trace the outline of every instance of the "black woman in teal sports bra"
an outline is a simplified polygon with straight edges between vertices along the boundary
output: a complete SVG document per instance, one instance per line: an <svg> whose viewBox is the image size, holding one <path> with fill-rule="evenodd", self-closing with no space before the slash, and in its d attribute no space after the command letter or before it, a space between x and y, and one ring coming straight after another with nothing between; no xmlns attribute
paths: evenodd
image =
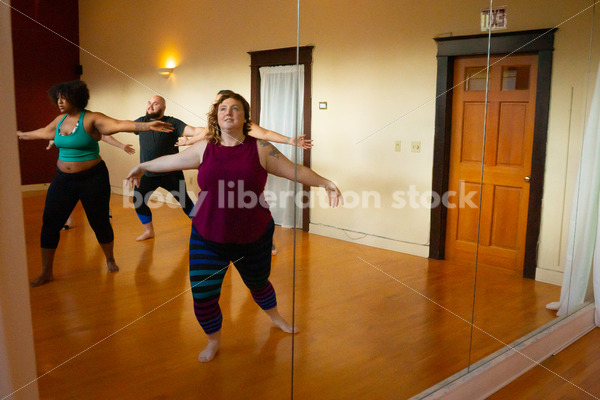
<svg viewBox="0 0 600 400"><path fill-rule="evenodd" d="M109 217L110 183L107 169L99 154L98 141L105 135L111 135L118 132L134 132L150 130L168 132L173 129L170 124L159 121L152 121L146 123L114 119L101 113L85 110L90 94L84 81L72 81L59 84L49 90L50 97L62 113L45 127L29 132L17 132L20 140L32 140L36 139L53 140L55 145L59 150L56 175L49 187L46 198L41 236L42 274L31 282L31 286L38 286L53 280L53 266L54 256L60 237L60 231L78 201L82 203L89 222L105 255L109 272L115 272L119 270L113 255L114 236Z"/></svg>

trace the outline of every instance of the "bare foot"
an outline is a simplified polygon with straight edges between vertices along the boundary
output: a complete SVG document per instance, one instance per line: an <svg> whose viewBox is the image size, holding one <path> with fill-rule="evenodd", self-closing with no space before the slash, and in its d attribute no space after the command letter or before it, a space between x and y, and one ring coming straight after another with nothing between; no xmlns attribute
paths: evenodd
<svg viewBox="0 0 600 400"><path fill-rule="evenodd" d="M41 275L31 282L30 285L32 287L37 287L50 282L54 280L52 273L48 275L42 274Z"/></svg>
<svg viewBox="0 0 600 400"><path fill-rule="evenodd" d="M272 317L272 321L275 326L279 328L283 331L287 333L298 333L299 331L297 327L294 327L282 318L283 317L277 316L279 317Z"/></svg>
<svg viewBox="0 0 600 400"><path fill-rule="evenodd" d="M272 256L277 255L277 250L274 243L273 245L272 243L272 250L271 252Z"/></svg>
<svg viewBox="0 0 600 400"><path fill-rule="evenodd" d="M108 259L107 262L108 272L111 273L118 272L119 270L119 268L114 260L109 261Z"/></svg>
<svg viewBox="0 0 600 400"><path fill-rule="evenodd" d="M201 362L208 362L212 360L216 355L220 347L220 341L210 341L209 339L209 342L207 346L200 352L198 359Z"/></svg>
<svg viewBox="0 0 600 400"><path fill-rule="evenodd" d="M154 232L152 231L144 231L144 233L136 238L136 241L141 241L149 239L154 238Z"/></svg>

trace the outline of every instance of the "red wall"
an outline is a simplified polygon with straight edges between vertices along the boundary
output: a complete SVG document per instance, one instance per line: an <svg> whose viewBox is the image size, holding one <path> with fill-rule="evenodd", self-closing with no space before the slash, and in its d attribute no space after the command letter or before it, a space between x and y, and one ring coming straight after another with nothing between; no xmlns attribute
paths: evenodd
<svg viewBox="0 0 600 400"><path fill-rule="evenodd" d="M48 125L58 114L58 110L48 97L47 89L60 82L80 79L76 69L79 64L79 55L78 0L12 0L11 6L19 11L12 10L12 27L16 108L17 114L17 129L24 131L33 130ZM45 150L48 141L19 141L19 150L22 184L49 183L55 174L57 154L56 148L50 151Z"/></svg>

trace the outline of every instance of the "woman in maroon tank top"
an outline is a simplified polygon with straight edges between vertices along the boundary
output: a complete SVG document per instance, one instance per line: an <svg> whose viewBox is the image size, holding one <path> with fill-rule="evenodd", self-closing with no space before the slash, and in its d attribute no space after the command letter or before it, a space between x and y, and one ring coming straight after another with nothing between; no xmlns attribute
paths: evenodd
<svg viewBox="0 0 600 400"><path fill-rule="evenodd" d="M285 157L271 143L248 136L250 128L250 115L248 102L238 94L225 94L212 106L208 115L209 131L206 139L177 154L162 157L140 164L131 171L127 178L131 185L137 185L145 171L160 172L198 168L198 182L201 190L194 214L190 244L190 276L196 317L208 337L208 344L199 355L199 361L204 362L212 360L220 347L220 333L222 317L218 302L223 278L230 262L234 264L257 304L265 311L275 325L287 333L297 333L296 328L283 319L278 311L274 289L268 279L270 271L273 222L263 194L268 172L291 180L295 178L304 185L324 187L328 194L330 206L335 207L344 199L334 183L304 166L297 166Z"/></svg>

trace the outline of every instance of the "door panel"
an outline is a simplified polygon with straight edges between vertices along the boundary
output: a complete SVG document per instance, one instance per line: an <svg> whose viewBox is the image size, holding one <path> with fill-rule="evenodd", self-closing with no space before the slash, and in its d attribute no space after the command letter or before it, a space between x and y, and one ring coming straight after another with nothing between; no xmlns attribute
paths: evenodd
<svg viewBox="0 0 600 400"><path fill-rule="evenodd" d="M503 58L491 58L487 88L487 114L484 106L486 98L485 57L456 58L454 82L459 83L454 89L449 190L459 193L457 207L449 207L446 237L446 258L471 262L476 261L480 264L522 273L527 223L527 211L529 196L529 183L524 179L530 175L535 111L535 98L537 67L537 56L520 55ZM483 172L481 163L484 153Z"/></svg>
<svg viewBox="0 0 600 400"><path fill-rule="evenodd" d="M461 207L459 206L465 202L463 193L469 193L474 192L476 196L473 196L474 203L478 206L479 204L479 183L475 182L468 182L462 181L460 183L461 187L459 191L459 205L457 217L457 229L456 240L463 243L475 243L477 239L478 211L478 208L470 207Z"/></svg>
<svg viewBox="0 0 600 400"><path fill-rule="evenodd" d="M518 210L520 202L521 194L522 190L512 187L496 186L494 192L494 204L501 204L503 207L493 207L492 223L491 230L491 246L503 247L510 249L516 249L516 237L513 233L518 229L518 214L511 210Z"/></svg>
<svg viewBox="0 0 600 400"><path fill-rule="evenodd" d="M483 125L484 107L484 103L466 103L464 106L464 125L462 137L462 141L461 162L473 162L479 165L482 160L482 153L483 137L481 134L481 128Z"/></svg>
<svg viewBox="0 0 600 400"><path fill-rule="evenodd" d="M496 164L506 166L514 166L518 167L522 166L525 155L523 153L526 136L525 128L526 124L526 120L527 106L522 104L508 103L501 106L499 118L498 142Z"/></svg>

